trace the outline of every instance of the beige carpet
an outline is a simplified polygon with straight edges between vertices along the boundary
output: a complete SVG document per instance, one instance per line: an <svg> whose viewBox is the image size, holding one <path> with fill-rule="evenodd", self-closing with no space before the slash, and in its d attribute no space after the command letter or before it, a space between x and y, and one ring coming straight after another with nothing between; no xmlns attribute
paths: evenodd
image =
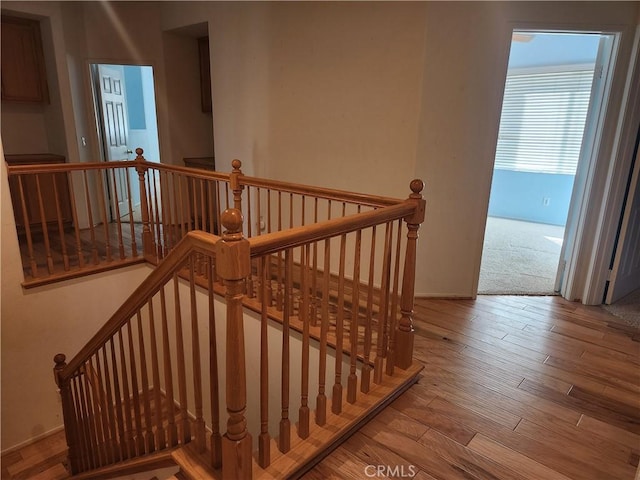
<svg viewBox="0 0 640 480"><path fill-rule="evenodd" d="M640 289L638 289L611 305L603 305L603 308L615 316L622 320L624 324L638 328L640 328Z"/></svg>
<svg viewBox="0 0 640 480"><path fill-rule="evenodd" d="M545 295L554 294L554 286L564 231L564 227L493 217L489 217L487 222L478 291L479 294L500 294Z"/></svg>

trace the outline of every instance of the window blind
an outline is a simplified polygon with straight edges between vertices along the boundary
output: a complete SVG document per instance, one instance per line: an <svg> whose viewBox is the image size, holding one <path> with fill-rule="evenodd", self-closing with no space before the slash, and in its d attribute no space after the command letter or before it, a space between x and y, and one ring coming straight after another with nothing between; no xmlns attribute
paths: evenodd
<svg viewBox="0 0 640 480"><path fill-rule="evenodd" d="M571 71L535 72L507 74L495 163L495 168L519 171L558 174L575 174L578 161L589 102L594 70L593 66Z"/></svg>

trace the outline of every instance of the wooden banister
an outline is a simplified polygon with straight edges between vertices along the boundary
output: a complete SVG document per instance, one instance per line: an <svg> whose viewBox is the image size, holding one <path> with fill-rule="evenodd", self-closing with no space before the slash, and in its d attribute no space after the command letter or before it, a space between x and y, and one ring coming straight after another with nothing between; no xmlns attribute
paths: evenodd
<svg viewBox="0 0 640 480"><path fill-rule="evenodd" d="M222 458L223 478L248 479L252 478L252 441L247 429L245 413L247 403L245 354L244 347L244 324L242 300L244 295L244 281L251 271L249 251L249 243L242 235L243 216L238 209L226 209L222 216L222 223L225 229L221 241L216 244L216 262L217 274L221 277L226 288L225 296L227 325L226 342L226 394L228 418L227 431L222 440Z"/></svg>
<svg viewBox="0 0 640 480"><path fill-rule="evenodd" d="M413 213L405 218L408 229L401 297L401 317L399 321L395 337L394 356L394 364L400 368L406 369L412 365L414 336L413 317L414 297L415 293L416 251L418 235L418 230L425 217L425 202L421 193L425 185L420 179L414 179L410 185L411 193L408 200L414 207Z"/></svg>
<svg viewBox="0 0 640 480"><path fill-rule="evenodd" d="M67 367L65 354L57 354L54 358L54 375L56 383L60 391L65 429L65 433L68 449L69 466L72 474L79 472L78 465L78 461L76 447L76 437L77 433L76 428L77 423L74 410L69 379L62 376L61 372Z"/></svg>
<svg viewBox="0 0 640 480"><path fill-rule="evenodd" d="M105 324L67 365L57 373L64 381L71 377L93 353L112 337L147 301L174 273L193 251L207 252L211 253L220 237L200 231L188 232L171 252L150 274L147 278L130 296Z"/></svg>
<svg viewBox="0 0 640 480"><path fill-rule="evenodd" d="M345 234L397 219L412 215L416 208L415 202L411 201L404 202L376 210L333 219L318 223L265 234L249 239L251 246L251 256L256 257L279 252L288 248L292 248Z"/></svg>

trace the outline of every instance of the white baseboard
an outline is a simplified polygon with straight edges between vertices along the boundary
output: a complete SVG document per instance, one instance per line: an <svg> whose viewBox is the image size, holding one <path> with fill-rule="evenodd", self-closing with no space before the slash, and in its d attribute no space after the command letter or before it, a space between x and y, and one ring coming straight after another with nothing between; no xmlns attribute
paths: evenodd
<svg viewBox="0 0 640 480"><path fill-rule="evenodd" d="M20 449L37 442L47 437L55 434L65 429L63 424L48 431L43 433L24 441L17 444L4 450L0 451L0 454L3 455L13 452Z"/></svg>

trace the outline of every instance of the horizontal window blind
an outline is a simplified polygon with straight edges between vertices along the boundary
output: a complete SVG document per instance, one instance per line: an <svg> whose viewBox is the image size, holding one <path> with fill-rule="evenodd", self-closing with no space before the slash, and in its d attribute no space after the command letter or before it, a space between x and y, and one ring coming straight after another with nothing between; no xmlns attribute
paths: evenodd
<svg viewBox="0 0 640 480"><path fill-rule="evenodd" d="M575 174L577 166L590 96L594 69L589 67L574 71L507 74L495 163L495 168L509 170L557 174Z"/></svg>

